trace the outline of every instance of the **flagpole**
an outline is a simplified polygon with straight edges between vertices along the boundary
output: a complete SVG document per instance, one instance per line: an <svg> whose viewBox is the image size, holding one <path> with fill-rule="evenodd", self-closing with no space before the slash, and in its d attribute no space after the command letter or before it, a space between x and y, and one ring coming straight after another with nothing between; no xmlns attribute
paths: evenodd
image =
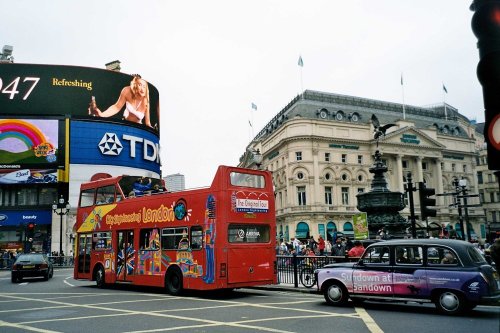
<svg viewBox="0 0 500 333"><path fill-rule="evenodd" d="M445 94L447 93L444 83L443 84L443 102L444 106L445 120L447 120L447 110L445 98Z"/></svg>
<svg viewBox="0 0 500 333"><path fill-rule="evenodd" d="M405 104L404 89L403 74L401 74L401 79L402 93L403 109L403 117L404 121L406 119L405 114Z"/></svg>
<svg viewBox="0 0 500 333"><path fill-rule="evenodd" d="M304 93L303 86L303 60L300 54L299 56L298 65L300 68L300 94L302 99L304 99L304 96L303 91Z"/></svg>

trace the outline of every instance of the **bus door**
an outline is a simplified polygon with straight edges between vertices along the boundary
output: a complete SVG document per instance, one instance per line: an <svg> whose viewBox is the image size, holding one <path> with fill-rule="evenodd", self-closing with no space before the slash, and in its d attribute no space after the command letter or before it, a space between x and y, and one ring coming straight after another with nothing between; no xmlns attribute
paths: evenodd
<svg viewBox="0 0 500 333"><path fill-rule="evenodd" d="M91 278L90 268L90 264L92 244L92 233L86 234L79 234L78 243L78 255L76 265L77 263L77 278Z"/></svg>
<svg viewBox="0 0 500 333"><path fill-rule="evenodd" d="M117 236L116 238L118 243L116 248L118 249L116 267L116 275L117 281L131 281L130 277L134 274L136 261L135 257L134 242L134 230L121 230L117 232Z"/></svg>

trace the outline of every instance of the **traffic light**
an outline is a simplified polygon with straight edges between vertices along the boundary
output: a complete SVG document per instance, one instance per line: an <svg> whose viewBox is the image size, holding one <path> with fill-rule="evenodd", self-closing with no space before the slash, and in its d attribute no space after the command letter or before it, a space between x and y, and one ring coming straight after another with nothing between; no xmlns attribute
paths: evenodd
<svg viewBox="0 0 500 333"><path fill-rule="evenodd" d="M27 238L32 238L34 237L35 229L36 224L31 222L27 224L26 228L26 232Z"/></svg>
<svg viewBox="0 0 500 333"><path fill-rule="evenodd" d="M491 170L500 170L500 131L497 130L500 128L500 94L497 92L500 91L500 0L474 0L470 8L475 12L472 18L472 29L475 35L478 39L477 48L478 46L480 59L477 69L477 75L483 89L483 98L485 110L485 119L484 136L487 144L488 160L488 168Z"/></svg>
<svg viewBox="0 0 500 333"><path fill-rule="evenodd" d="M421 220L425 220L428 217L436 217L437 213L436 209L429 208L429 206L436 206L436 199L429 197L435 195L435 188L427 188L423 182L419 182L419 194L421 213Z"/></svg>

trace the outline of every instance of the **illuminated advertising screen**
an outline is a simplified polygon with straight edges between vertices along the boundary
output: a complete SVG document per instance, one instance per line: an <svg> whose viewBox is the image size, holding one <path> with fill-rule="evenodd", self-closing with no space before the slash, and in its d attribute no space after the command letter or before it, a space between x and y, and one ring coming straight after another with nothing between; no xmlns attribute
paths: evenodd
<svg viewBox="0 0 500 333"><path fill-rule="evenodd" d="M148 131L134 127L93 121L70 121L70 164L108 165L131 167L150 171L160 174L159 139L157 135ZM106 172L105 168L100 172Z"/></svg>
<svg viewBox="0 0 500 333"><path fill-rule="evenodd" d="M56 168L64 165L64 155L61 149L62 143L62 138L59 133L60 124L61 120L55 119L0 119L0 169Z"/></svg>
<svg viewBox="0 0 500 333"><path fill-rule="evenodd" d="M104 119L127 123L159 133L159 95L157 89L143 78L138 75L130 75L110 70L73 66L22 64L0 63L0 114L30 115L70 115L74 118L85 118Z"/></svg>

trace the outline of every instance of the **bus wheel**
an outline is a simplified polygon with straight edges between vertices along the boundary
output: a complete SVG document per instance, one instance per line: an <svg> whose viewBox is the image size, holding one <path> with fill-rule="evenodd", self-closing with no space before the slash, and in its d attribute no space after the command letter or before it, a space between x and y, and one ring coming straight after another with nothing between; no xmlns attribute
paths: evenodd
<svg viewBox="0 0 500 333"><path fill-rule="evenodd" d="M168 293L174 296L179 296L182 292L182 284L183 284L181 271L177 268L173 268L169 269L166 275L166 286Z"/></svg>
<svg viewBox="0 0 500 333"><path fill-rule="evenodd" d="M106 286L105 279L105 274L104 270L102 266L101 266L96 270L95 274L95 278L96 284L98 288L103 288Z"/></svg>

